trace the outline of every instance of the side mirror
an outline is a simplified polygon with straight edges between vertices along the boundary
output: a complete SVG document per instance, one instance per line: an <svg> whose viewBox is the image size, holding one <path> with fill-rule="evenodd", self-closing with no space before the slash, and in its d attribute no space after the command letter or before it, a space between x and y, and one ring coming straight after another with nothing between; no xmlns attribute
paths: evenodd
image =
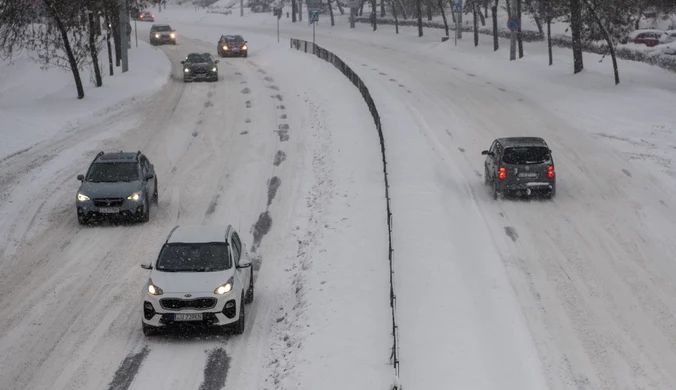
<svg viewBox="0 0 676 390"><path fill-rule="evenodd" d="M148 173L149 174L146 174L145 178L147 179L145 180L150 180L154 178L156 176L152 173Z"/></svg>
<svg viewBox="0 0 676 390"><path fill-rule="evenodd" d="M149 263L145 264L141 264L141 268L148 270L152 270L153 268L151 264Z"/></svg>
<svg viewBox="0 0 676 390"><path fill-rule="evenodd" d="M78 176L77 174L77 180L82 181L84 181L84 177L85 178L83 174L79 174Z"/></svg>
<svg viewBox="0 0 676 390"><path fill-rule="evenodd" d="M239 265L236 267L241 269L243 268L247 268L252 266L252 264L251 260L247 257L247 258L240 259Z"/></svg>
<svg viewBox="0 0 676 390"><path fill-rule="evenodd" d="M487 155L489 154L488 150L485 150L480 153L483 155Z"/></svg>
<svg viewBox="0 0 676 390"><path fill-rule="evenodd" d="M185 61L183 60L179 63L184 64L185 64Z"/></svg>

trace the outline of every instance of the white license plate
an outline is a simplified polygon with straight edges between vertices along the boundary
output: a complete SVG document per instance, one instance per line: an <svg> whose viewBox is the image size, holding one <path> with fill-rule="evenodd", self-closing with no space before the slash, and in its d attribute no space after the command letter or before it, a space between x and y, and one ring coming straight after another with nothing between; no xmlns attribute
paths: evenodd
<svg viewBox="0 0 676 390"><path fill-rule="evenodd" d="M176 313L174 316L174 320L177 321L200 321L204 318L203 317L202 313Z"/></svg>
<svg viewBox="0 0 676 390"><path fill-rule="evenodd" d="M237 48L233 48L232 51L234 52L238 52L241 50Z"/></svg>
<svg viewBox="0 0 676 390"><path fill-rule="evenodd" d="M518 176L521 177L534 178L538 176L537 173L519 173Z"/></svg>
<svg viewBox="0 0 676 390"><path fill-rule="evenodd" d="M111 207L101 207L100 209L99 207L99 212L102 213L110 214L119 213L120 209L119 208Z"/></svg>
<svg viewBox="0 0 676 390"><path fill-rule="evenodd" d="M197 78L206 78L206 74L199 74L198 73Z"/></svg>

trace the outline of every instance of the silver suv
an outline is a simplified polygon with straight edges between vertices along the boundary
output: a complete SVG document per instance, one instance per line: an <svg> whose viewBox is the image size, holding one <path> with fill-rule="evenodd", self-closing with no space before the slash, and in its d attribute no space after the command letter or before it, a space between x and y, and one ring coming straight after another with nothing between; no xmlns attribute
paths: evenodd
<svg viewBox="0 0 676 390"><path fill-rule="evenodd" d="M150 215L150 203L158 201L158 182L154 167L145 155L140 152L125 152L105 153L101 150L91 164L86 175L78 175L77 179L82 182L76 196L77 217L80 224L86 224L92 219L100 217L133 219L148 223Z"/></svg>

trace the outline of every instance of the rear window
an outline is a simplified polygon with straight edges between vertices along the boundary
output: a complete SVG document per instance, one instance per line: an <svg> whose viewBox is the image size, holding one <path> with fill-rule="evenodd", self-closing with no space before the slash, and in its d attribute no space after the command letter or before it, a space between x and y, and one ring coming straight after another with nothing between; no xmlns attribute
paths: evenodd
<svg viewBox="0 0 676 390"><path fill-rule="evenodd" d="M231 263L228 254L228 246L224 243L175 243L165 245L162 249L156 264L157 271L174 272L214 272L223 271L231 268Z"/></svg>
<svg viewBox="0 0 676 390"><path fill-rule="evenodd" d="M521 165L532 164L539 164L551 161L549 149L545 147L509 147L505 149L503 156L503 162L507 164L517 164Z"/></svg>

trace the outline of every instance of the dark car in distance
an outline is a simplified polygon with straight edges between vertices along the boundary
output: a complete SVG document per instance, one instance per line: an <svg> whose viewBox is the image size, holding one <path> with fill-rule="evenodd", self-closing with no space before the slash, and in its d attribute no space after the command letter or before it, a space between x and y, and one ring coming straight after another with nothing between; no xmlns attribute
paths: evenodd
<svg viewBox="0 0 676 390"><path fill-rule="evenodd" d="M491 186L493 198L497 199L499 194L505 195L528 196L544 196L551 199L556 193L556 178L555 167L551 149L543 139L538 137L508 137L495 139L489 150L482 151L482 155L486 155L484 176L485 184Z"/></svg>
<svg viewBox="0 0 676 390"><path fill-rule="evenodd" d="M154 22L155 19L154 14L148 11L145 11L139 15L138 20L142 21L153 22Z"/></svg>
<svg viewBox="0 0 676 390"><path fill-rule="evenodd" d="M201 81L218 81L218 69L217 65L219 61L214 59L212 55L208 53L191 53L186 56L185 60L181 61L183 65L183 74L184 82Z"/></svg>
<svg viewBox="0 0 676 390"><path fill-rule="evenodd" d="M218 55L222 57L231 56L235 56L248 57L248 42L240 35L223 35L219 38L217 49Z"/></svg>
<svg viewBox="0 0 676 390"><path fill-rule="evenodd" d="M78 175L77 179L82 182L76 196L76 207L79 224L85 224L96 218L127 219L148 222L150 217L150 203L158 201L158 182L154 167L146 156L140 152L120 152L106 153L102 151L97 154L85 175Z"/></svg>
<svg viewBox="0 0 676 390"><path fill-rule="evenodd" d="M176 45L176 32L170 25L162 24L155 24L151 26L149 38L151 45L165 44L166 43Z"/></svg>

